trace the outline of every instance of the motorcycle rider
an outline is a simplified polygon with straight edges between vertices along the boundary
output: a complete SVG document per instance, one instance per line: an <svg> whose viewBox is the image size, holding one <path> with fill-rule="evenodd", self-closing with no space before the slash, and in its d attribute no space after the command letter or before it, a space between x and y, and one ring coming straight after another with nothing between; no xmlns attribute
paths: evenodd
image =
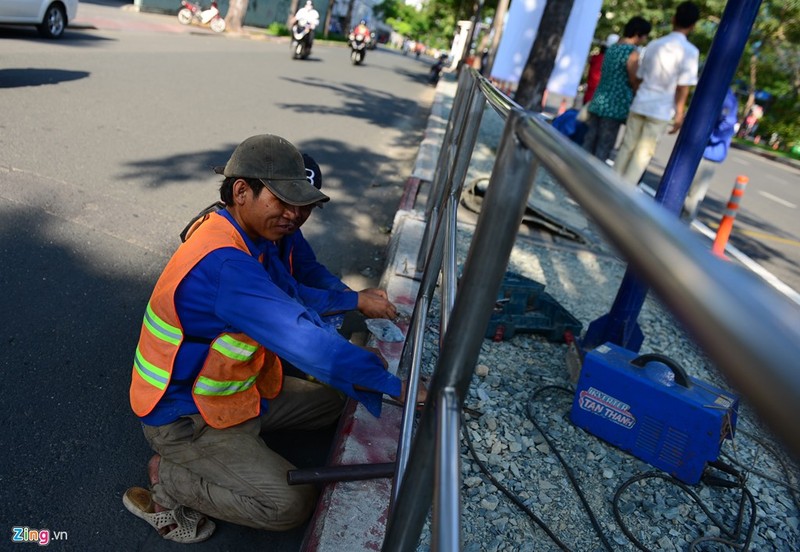
<svg viewBox="0 0 800 552"><path fill-rule="evenodd" d="M353 30L350 34L350 40L352 40L359 34L363 36L365 43L369 43L371 39L371 34L365 20L361 19L359 23Z"/></svg>
<svg viewBox="0 0 800 552"><path fill-rule="evenodd" d="M351 50L351 59L354 64L360 63L365 57L366 50L369 46L371 39L371 34L365 20L361 19L358 25L352 29L348 36L348 39Z"/></svg>
<svg viewBox="0 0 800 552"><path fill-rule="evenodd" d="M320 18L319 12L315 9L311 0L307 0L304 6L297 11L294 18L294 23L299 25L309 27L309 32L306 39L308 41L309 49L310 51L314 36L314 29L318 26Z"/></svg>

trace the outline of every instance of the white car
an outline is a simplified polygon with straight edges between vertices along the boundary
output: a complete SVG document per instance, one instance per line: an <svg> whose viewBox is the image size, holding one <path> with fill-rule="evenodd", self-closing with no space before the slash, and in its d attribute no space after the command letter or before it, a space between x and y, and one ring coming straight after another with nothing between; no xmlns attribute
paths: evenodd
<svg viewBox="0 0 800 552"><path fill-rule="evenodd" d="M78 10L79 0L0 0L0 24L10 24L35 25L41 35L47 38L57 38L61 36L69 23L75 19Z"/></svg>

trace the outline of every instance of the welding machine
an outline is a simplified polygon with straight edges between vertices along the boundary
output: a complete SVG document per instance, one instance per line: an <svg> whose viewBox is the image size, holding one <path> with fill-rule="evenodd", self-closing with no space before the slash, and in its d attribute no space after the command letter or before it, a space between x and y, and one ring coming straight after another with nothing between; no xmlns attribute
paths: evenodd
<svg viewBox="0 0 800 552"><path fill-rule="evenodd" d="M739 397L690 376L676 363L665 355L653 354L640 355L611 343L605 343L586 354L581 370L570 415L574 424L688 484L698 483L707 463L717 459L724 438L733 438L738 408Z"/></svg>

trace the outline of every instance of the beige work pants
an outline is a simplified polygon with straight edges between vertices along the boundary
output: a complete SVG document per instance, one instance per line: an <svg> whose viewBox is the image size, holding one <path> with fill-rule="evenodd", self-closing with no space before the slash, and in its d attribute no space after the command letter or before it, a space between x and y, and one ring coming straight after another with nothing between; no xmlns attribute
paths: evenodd
<svg viewBox="0 0 800 552"><path fill-rule="evenodd" d="M315 505L316 491L312 485L288 486L287 471L295 468L291 463L267 447L259 433L280 429L291 430L310 430L325 427L336 421L345 402L342 394L326 385L286 376L281 394L271 402L268 412L262 416L230 428L215 429L207 425L200 415L191 415L162 426L143 426L145 435L152 448L161 456L158 484L153 486L154 501L168 508L185 505L211 517L242 525L273 531L287 530L300 525L308 519Z"/></svg>
<svg viewBox="0 0 800 552"><path fill-rule="evenodd" d="M623 139L615 159L614 168L617 173L621 175L624 180L635 186L638 184L656 151L656 147L669 122L651 118L646 116L631 112L628 117Z"/></svg>

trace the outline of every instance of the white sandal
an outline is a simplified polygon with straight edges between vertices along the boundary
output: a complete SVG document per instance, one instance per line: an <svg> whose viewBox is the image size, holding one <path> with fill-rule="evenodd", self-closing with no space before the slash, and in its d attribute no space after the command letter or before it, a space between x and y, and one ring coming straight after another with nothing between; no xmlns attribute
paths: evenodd
<svg viewBox="0 0 800 552"><path fill-rule="evenodd" d="M126 491L123 497L123 503L128 510L136 516L146 521L161 534L160 530L171 525L177 526L172 530L161 535L165 539L187 544L204 541L212 535L215 529L215 523L200 513L183 505L171 510L156 512L151 492L141 487L132 487Z"/></svg>

